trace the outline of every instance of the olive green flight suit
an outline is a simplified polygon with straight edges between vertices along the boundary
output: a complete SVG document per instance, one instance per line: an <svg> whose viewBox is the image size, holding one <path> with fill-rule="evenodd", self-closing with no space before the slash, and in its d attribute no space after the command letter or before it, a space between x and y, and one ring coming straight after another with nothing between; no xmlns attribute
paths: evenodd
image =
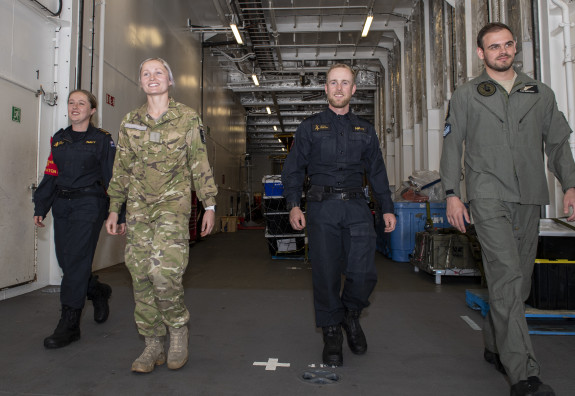
<svg viewBox="0 0 575 396"><path fill-rule="evenodd" d="M147 115L147 104L127 114L121 124L113 175L108 191L110 198L110 211L119 212L122 203L126 201L127 223L127 240L125 260L132 277L135 301L135 318L140 335L149 336L162 336L166 334L166 326L179 328L189 321L189 313L185 305L182 277L188 263L189 251L189 221L191 210L191 195L192 185L205 206L215 205L217 191L208 159L201 121L197 113L189 107L170 99L168 111L157 120Z"/></svg>
<svg viewBox="0 0 575 396"><path fill-rule="evenodd" d="M519 71L510 94L484 71L481 76L459 87L452 96L444 130L444 141L440 169L441 178L447 196L460 196L461 159L465 142L465 181L471 212L482 249L484 267L489 291L490 310L484 326L485 348L498 353L512 384L539 374L539 366L531 344L525 317L524 302L529 296L539 230L540 206L549 203L544 154L548 157L547 167L558 179L564 190L575 186L575 165L568 141L571 130L562 113L558 110L554 95L550 88Z"/></svg>

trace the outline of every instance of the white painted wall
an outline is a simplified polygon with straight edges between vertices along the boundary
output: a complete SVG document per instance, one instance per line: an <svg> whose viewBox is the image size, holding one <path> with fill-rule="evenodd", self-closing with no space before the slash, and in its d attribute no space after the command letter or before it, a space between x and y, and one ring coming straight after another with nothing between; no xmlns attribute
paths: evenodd
<svg viewBox="0 0 575 396"><path fill-rule="evenodd" d="M202 52L200 37L185 30L187 18L194 16L193 2L182 0L123 0L121 1L96 1L94 32L94 48L92 52L92 2L85 1L82 76L81 88L103 93L99 99L103 103L98 110L102 120L102 127L110 132L117 141L119 124L125 114L145 102L145 96L138 86L138 65L147 57L161 57L167 60L173 71L176 84L171 96L201 112ZM64 10L60 18L52 19L35 10L30 1L20 0L0 0L0 70L0 77L37 89L41 83L45 91L58 91L58 106L44 105L42 111L38 172L41 179L49 150L48 140L58 129L67 125L66 100L68 92L76 87L78 35L78 1L63 0ZM217 199L217 216L228 214L230 194L236 196L240 188L240 174L238 168L241 155L245 150L245 120L243 111L225 87L226 73L214 63L204 70L205 87L203 121L211 129L207 141L210 158L221 191ZM54 253L51 218L48 214L47 227L38 233L38 278L35 283L1 292L0 299L20 294L51 284L60 284L60 272ZM102 232L94 264L96 270L122 262L124 243L121 237L110 237ZM100 36L101 7L105 8L103 41ZM42 0L50 9L57 10L57 0ZM99 79L100 50L103 50L103 78ZM11 106L8 98L0 97L0 108ZM106 95L114 96L114 106L106 103ZM40 77L36 79L36 69Z"/></svg>

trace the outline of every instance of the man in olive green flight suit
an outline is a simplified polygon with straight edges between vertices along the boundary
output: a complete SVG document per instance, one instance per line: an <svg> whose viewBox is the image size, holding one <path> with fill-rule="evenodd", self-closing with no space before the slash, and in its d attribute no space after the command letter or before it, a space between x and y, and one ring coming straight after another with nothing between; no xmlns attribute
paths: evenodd
<svg viewBox="0 0 575 396"><path fill-rule="evenodd" d="M571 131L562 113L558 110L554 95L549 87L512 68L516 50L516 43L509 28L504 24L490 23L480 31L477 38L477 55L484 61L485 71L477 78L459 87L452 96L444 130L444 140L440 171L447 198L447 216L449 223L465 233L465 222L470 222L470 217L460 198L461 159L465 142L465 166L467 195L476 230L481 244L486 278L489 290L490 309L484 325L485 358L508 376L511 384L511 395L554 395L552 388L538 379L540 368L532 348L525 317L524 304L530 293L531 279L536 253L541 206L549 203L543 148L548 158L548 168L558 179L564 190L564 210L566 215L575 206L575 165L568 141ZM575 221L575 214L571 214L567 221Z"/></svg>

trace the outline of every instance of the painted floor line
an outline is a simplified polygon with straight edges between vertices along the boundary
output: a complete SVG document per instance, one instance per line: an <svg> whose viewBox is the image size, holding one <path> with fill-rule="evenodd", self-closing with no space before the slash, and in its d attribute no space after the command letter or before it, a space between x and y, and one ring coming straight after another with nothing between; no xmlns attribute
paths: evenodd
<svg viewBox="0 0 575 396"><path fill-rule="evenodd" d="M472 329L478 331L482 330L480 326L475 323L472 319L467 316L460 316Z"/></svg>

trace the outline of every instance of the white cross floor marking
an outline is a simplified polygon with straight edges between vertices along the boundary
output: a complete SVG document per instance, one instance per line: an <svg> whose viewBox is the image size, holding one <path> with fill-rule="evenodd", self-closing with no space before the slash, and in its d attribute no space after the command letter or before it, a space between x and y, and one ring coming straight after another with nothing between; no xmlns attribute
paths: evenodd
<svg viewBox="0 0 575 396"><path fill-rule="evenodd" d="M290 367L290 363L278 363L279 359L277 358L269 358L267 362L254 362L253 365L256 366L265 366L265 370L271 371L275 371L277 367Z"/></svg>

